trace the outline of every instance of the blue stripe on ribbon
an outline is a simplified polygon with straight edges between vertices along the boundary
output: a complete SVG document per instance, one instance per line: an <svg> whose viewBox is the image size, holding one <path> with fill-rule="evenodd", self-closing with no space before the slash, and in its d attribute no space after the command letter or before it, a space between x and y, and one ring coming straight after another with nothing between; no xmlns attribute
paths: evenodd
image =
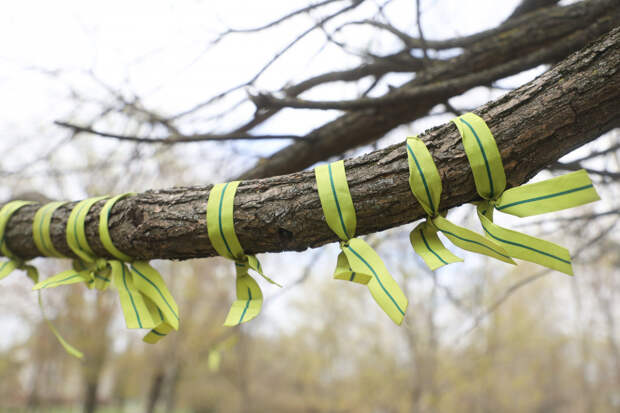
<svg viewBox="0 0 620 413"><path fill-rule="evenodd" d="M350 235L348 233L344 223L342 214L338 199L336 192L333 178L332 173L331 164L328 164L328 169L331 186L332 191L335 201L340 220L340 222L347 239L350 239Z"/></svg>
<svg viewBox="0 0 620 413"><path fill-rule="evenodd" d="M487 157L483 146L476 132L472 126L465 120L459 117L459 120L467 125L474 135L483 156L487 172L489 182L490 186L490 192L489 198L493 198L494 192L494 187L489 165Z"/></svg>
<svg viewBox="0 0 620 413"><path fill-rule="evenodd" d="M177 314L168 302L157 285L153 283L150 279L143 274L132 265L131 264L131 269L153 286L159 294L170 310L177 319L178 321L178 316Z"/></svg>
<svg viewBox="0 0 620 413"><path fill-rule="evenodd" d="M345 247L351 250L371 271L379 283L379 284L385 293L390 299L394 304L398 310L403 316L404 312L392 296L383 285L380 278L371 265L356 251L350 246L345 246Z"/></svg>

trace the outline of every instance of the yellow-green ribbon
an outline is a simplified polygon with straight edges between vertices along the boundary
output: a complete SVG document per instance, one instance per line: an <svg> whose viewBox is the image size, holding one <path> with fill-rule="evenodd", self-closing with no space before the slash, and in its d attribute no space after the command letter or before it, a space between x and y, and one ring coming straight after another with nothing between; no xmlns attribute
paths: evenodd
<svg viewBox="0 0 620 413"><path fill-rule="evenodd" d="M167 287L160 273L145 261L138 261L119 250L114 244L109 231L109 218L111 210L117 201L133 194L127 193L119 195L108 200L101 209L99 219L99 235L104 248L118 260L107 260L111 268L112 278L112 283L118 291L121 305L126 322L127 328L151 328L150 332L142 340L152 345L174 330L179 330L179 312L177 304Z"/></svg>
<svg viewBox="0 0 620 413"><path fill-rule="evenodd" d="M262 308L263 296L259 285L249 274L249 268L258 273L269 282L279 286L280 285L264 275L259 260L253 255L246 255L238 239L234 228L233 209L234 198L240 181L215 184L210 192L207 204L206 213L207 228L210 241L219 255L235 261L236 275L236 299L233 303L224 322L224 326L232 326L246 322L257 316Z"/></svg>
<svg viewBox="0 0 620 413"><path fill-rule="evenodd" d="M87 241L85 229L85 219L92 206L97 202L108 197L99 197L83 200L76 205L69 216L66 229L67 242L70 248L79 258L73 261L73 269L62 272L35 285L34 289L48 288L81 282L85 282L89 288L94 287L103 291L112 283L118 291L122 310L128 328L143 328L153 329L143 338L146 343L154 343L173 330L178 330L179 322L178 307L160 274L146 261L136 261L116 248L109 233L108 224L110 211L116 202L131 194L122 194L107 200L99 213L99 235L104 248L117 260L108 260L97 257ZM42 249L50 251L49 220L46 210L34 221L33 228L40 232L38 236Z"/></svg>
<svg viewBox="0 0 620 413"><path fill-rule="evenodd" d="M63 255L56 250L52 243L49 228L52 216L57 208L64 204L64 202L51 202L38 209L35 214L33 222L33 239L39 251L46 256L63 257ZM79 359L83 358L83 353L73 346L63 338L59 331L51 321L46 317L42 300L41 292L37 290L38 302L42 317L58 341L67 353ZM30 277L36 285L38 282L38 272L35 277Z"/></svg>
<svg viewBox="0 0 620 413"><path fill-rule="evenodd" d="M231 349L237 342L240 336L236 334L227 338L210 349L208 354L207 363L208 368L211 372L215 372L219 371L220 366L222 357L222 353Z"/></svg>
<svg viewBox="0 0 620 413"><path fill-rule="evenodd" d="M9 202L0 209L0 250L2 253L8 260L0 261L0 280L7 276L17 269L24 270L29 278L31 278L35 283L38 279L38 271L34 266L26 264L23 260L9 250L6 244L5 235L5 231L9 220L16 211L26 205L33 204L33 202L17 200Z"/></svg>
<svg viewBox="0 0 620 413"><path fill-rule="evenodd" d="M506 179L500 153L493 135L482 118L472 113L468 113L452 120L459 131L474 176L477 192L485 200L477 203L477 213L487 237L502 245L511 257L526 260L571 275L573 274L571 259L568 250L556 244L493 224L493 210L497 210L520 217L535 215L569 208L595 201L600 199L586 172L582 170L533 184L524 185L506 190Z"/></svg>
<svg viewBox="0 0 620 413"><path fill-rule="evenodd" d="M314 168L319 196L324 214L328 225L341 240L340 244L342 251L338 257L334 278L351 281L367 285L374 299L390 318L398 325L402 323L408 304L408 300L385 266L377 253L362 239L354 238L356 227L356 215L348 185L343 160Z"/></svg>
<svg viewBox="0 0 620 413"><path fill-rule="evenodd" d="M73 260L73 269L64 271L36 284L33 289L51 288L63 285L67 285L81 282L85 282L88 288L96 288L100 290L104 290L109 286L110 280L110 269L105 259L97 257L87 242L84 224L87 215L91 207L97 202L108 197L96 197L84 200L76 204L70 214L66 227L66 237L67 243L70 248L79 258ZM51 239L49 234L50 228L49 224L34 222L38 223L41 229L41 239ZM39 219L43 220L43 216Z"/></svg>
<svg viewBox="0 0 620 413"><path fill-rule="evenodd" d="M49 257L66 258L54 246L51 239L50 230L51 221L54 213L58 208L67 202L51 202L46 204L37 210L34 217L32 230L34 243L42 255Z"/></svg>
<svg viewBox="0 0 620 413"><path fill-rule="evenodd" d="M431 155L423 141L416 137L409 137L406 143L410 175L409 179L410 187L415 197L428 215L426 220L415 228L410 234L411 243L416 253L420 255L430 269L434 270L445 265L463 260L451 253L443 244L436 233L440 231L454 244L463 249L482 254L510 263L515 264L504 248L487 238L465 228L455 225L439 214L439 205L442 189L441 178Z"/></svg>

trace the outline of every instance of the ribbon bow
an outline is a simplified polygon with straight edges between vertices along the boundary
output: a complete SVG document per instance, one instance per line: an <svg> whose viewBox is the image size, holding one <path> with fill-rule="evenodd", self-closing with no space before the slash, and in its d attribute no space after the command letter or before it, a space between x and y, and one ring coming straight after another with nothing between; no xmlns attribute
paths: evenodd
<svg viewBox="0 0 620 413"><path fill-rule="evenodd" d="M465 228L455 225L439 214L439 205L442 189L441 178L430 153L424 143L418 137L409 137L406 143L410 175L409 179L410 187L415 197L428 215L425 221L417 226L410 234L411 243L416 253L421 256L429 268L433 270L450 263L464 261L450 252L443 244L436 233L440 231L454 244L463 249L489 256L508 263L515 264L504 248L487 238Z"/></svg>
<svg viewBox="0 0 620 413"><path fill-rule="evenodd" d="M586 172L581 170L537 183L523 185L506 190L506 179L503 164L495 139L483 119L472 113L467 113L453 120L462 138L464 148L473 172L477 192L485 200L477 203L477 213L487 237L501 244L511 257L523 259L573 276L571 258L567 249L551 242L501 227L493 222L493 213L495 209L513 215L521 217L530 216L569 208L595 201L600 199Z"/></svg>
<svg viewBox="0 0 620 413"><path fill-rule="evenodd" d="M0 280L4 278L17 269L24 270L29 278L30 278L36 283L38 280L38 270L33 266L28 264L23 260L11 252L8 248L5 241L5 232L8 221L17 210L26 205L33 204L33 202L25 201L11 201L3 206L0 210L0 250L2 253L8 260L0 262Z"/></svg>
<svg viewBox="0 0 620 413"><path fill-rule="evenodd" d="M233 208L234 199L239 181L215 184L210 192L207 204L206 216L208 235L211 242L218 254L235 262L236 274L236 299L233 303L224 322L224 326L232 326L246 322L257 316L262 308L263 296L259 285L249 274L249 269L254 270L270 283L281 286L263 273L260 263L254 255L246 255L237 237L234 229Z"/></svg>
<svg viewBox="0 0 620 413"><path fill-rule="evenodd" d="M88 212L95 203L108 197L99 197L83 200L74 207L69 217L66 228L67 244L79 258L73 261L73 269L62 272L35 285L34 289L48 288L81 282L85 282L89 288L104 290L112 283L118 291L122 310L128 328L148 328L152 330L142 339L148 343L155 343L173 330L178 330L179 322L178 307L160 274L147 261L137 261L117 249L112 242L108 227L110 211L116 202L131 194L122 194L107 200L99 215L99 236L104 247L117 260L109 260L97 257L87 242L84 223ZM43 249L53 253L49 230L50 216L44 211L39 218L35 217L35 243L37 238Z"/></svg>
<svg viewBox="0 0 620 413"><path fill-rule="evenodd" d="M343 161L338 161L327 165L322 165L315 168L315 173L319 197L328 226L337 234L340 239L341 252L338 256L334 278L351 281L367 285L373 298L391 319L398 325L402 323L408 304L408 300L385 266L378 254L362 239L354 238L356 227L356 215L348 185Z"/></svg>

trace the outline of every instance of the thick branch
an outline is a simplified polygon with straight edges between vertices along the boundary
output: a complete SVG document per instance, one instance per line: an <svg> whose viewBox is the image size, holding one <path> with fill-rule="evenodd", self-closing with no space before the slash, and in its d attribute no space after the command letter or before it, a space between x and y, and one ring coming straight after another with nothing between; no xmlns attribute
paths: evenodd
<svg viewBox="0 0 620 413"><path fill-rule="evenodd" d="M503 97L480 108L477 113L485 119L497 139L510 186L525 182L540 170L575 148L620 125L620 28L615 28L611 33L587 48L573 55L540 77ZM235 202L235 226L240 242L248 253L302 250L338 240L325 223L312 172L301 172L284 176L241 182ZM137 258L183 259L215 255L206 232L205 212L210 186L149 191L119 202L112 210L110 232L118 248ZM345 162L351 194L356 208L358 235L372 233L413 221L423 216L423 211L414 199L409 188L406 153L402 143ZM429 131L422 136L431 151L440 171L444 188L441 201L443 208L449 208L476 199L474 183L458 133L452 124L446 124ZM9 248L22 257L38 256L31 235L32 220L38 205L21 208L9 222L6 237ZM68 255L64 229L72 203L59 209L52 220L51 231L54 245ZM86 228L89 244L100 255L107 256L98 239L97 216L102 204L98 202L88 215Z"/></svg>
<svg viewBox="0 0 620 413"><path fill-rule="evenodd" d="M592 0L565 7L553 7L530 14L525 22L500 36L489 38L471 46L466 53L456 58L430 65L414 79L384 97L388 100L395 96L414 94L421 88L437 88L443 92L427 95L422 99L402 100L398 103L374 107L347 114L312 131L304 141L294 143L282 149L244 173L240 178L247 179L284 174L299 170L332 156L336 156L354 147L375 141L400 124L410 122L428 113L431 108L451 97L464 92L477 82L463 82L463 89L449 90L441 89L441 84L455 79L477 77L482 71L490 75L487 79L477 78L481 85L489 84L498 79L541 64L559 60L611 29L620 16L620 7L617 2L610 0ZM511 66L511 62L521 61L529 58L529 65L521 66L517 65ZM553 46L558 53L546 53L546 49ZM572 44L563 43L569 37Z"/></svg>

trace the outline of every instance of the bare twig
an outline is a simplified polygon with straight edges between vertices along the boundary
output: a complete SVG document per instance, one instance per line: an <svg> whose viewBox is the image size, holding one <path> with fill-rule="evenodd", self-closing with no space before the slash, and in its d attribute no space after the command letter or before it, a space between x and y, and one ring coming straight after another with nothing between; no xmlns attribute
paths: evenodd
<svg viewBox="0 0 620 413"><path fill-rule="evenodd" d="M620 179L620 172L609 171L605 170L598 170L590 168L585 168L581 166L580 161L577 161L568 163L557 162L551 165L548 169L553 170L559 170L574 171L582 169L586 170L590 174L596 175L607 178L611 178L612 180L616 180Z"/></svg>
<svg viewBox="0 0 620 413"><path fill-rule="evenodd" d="M303 139L303 137L296 135L262 135L240 134L223 134L219 135L215 134L176 135L159 138L147 138L110 133L96 130L90 127L81 126L67 122L59 121L54 121L56 125L71 129L76 133L88 133L108 138L139 143L157 144L170 145L180 143L188 143L204 141L246 140L286 139L291 140Z"/></svg>
<svg viewBox="0 0 620 413"><path fill-rule="evenodd" d="M314 30L322 26L334 18L359 6L364 0L354 0L351 4L323 18L318 22L310 27L300 34L274 55L267 63L263 65L253 77L247 81L237 85L215 96L210 99L195 106L189 109L172 116L170 119L178 119L195 112L224 97L232 92L253 84L259 79L262 74L284 54L296 44Z"/></svg>

